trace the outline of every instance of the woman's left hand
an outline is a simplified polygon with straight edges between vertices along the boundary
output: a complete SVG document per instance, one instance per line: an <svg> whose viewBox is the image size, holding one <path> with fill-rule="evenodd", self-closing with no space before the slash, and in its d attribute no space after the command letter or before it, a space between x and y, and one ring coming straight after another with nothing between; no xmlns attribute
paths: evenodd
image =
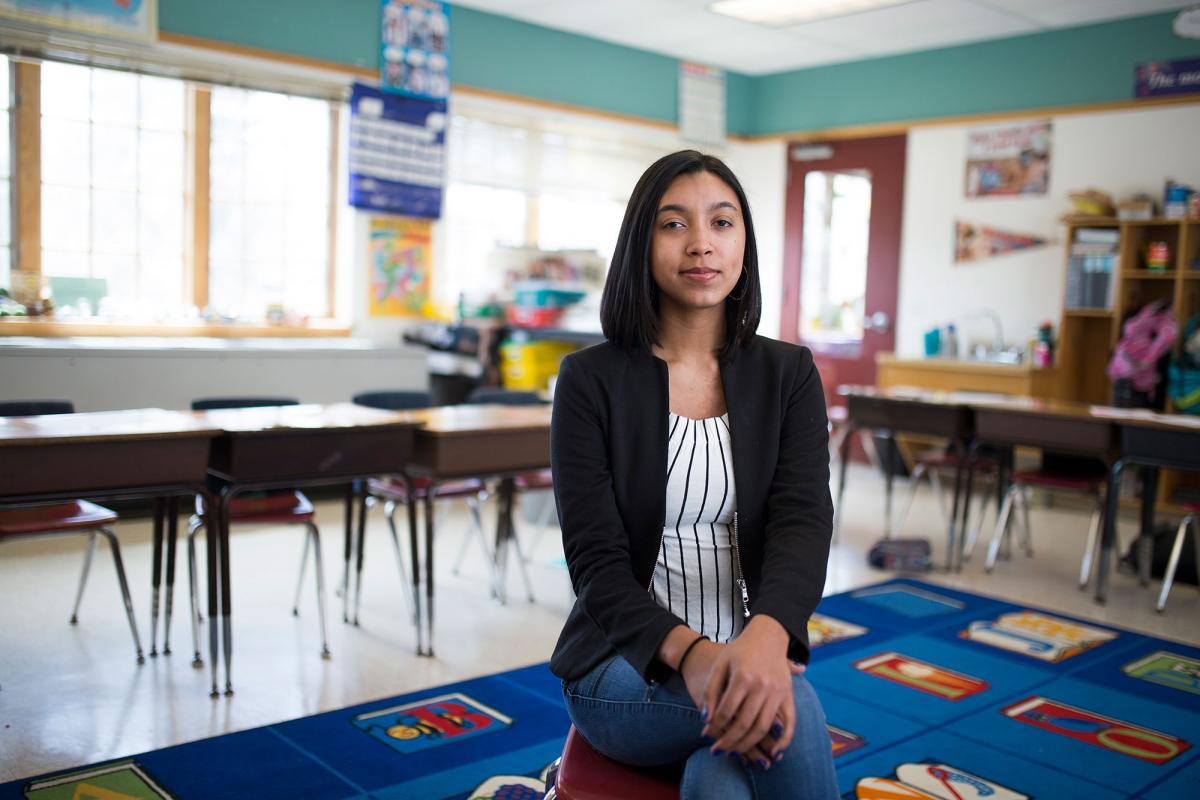
<svg viewBox="0 0 1200 800"><path fill-rule="evenodd" d="M786 656L789 638L785 629L772 618L761 615L752 618L742 633L722 649L712 665L705 689L705 707L709 712L703 734L716 740L711 751L735 752L748 755L752 760L762 760L753 754L763 751L761 744L771 742L770 751L763 753L770 761L790 744L794 729L795 717L792 693L792 667ZM775 725L780 735L768 737Z"/></svg>

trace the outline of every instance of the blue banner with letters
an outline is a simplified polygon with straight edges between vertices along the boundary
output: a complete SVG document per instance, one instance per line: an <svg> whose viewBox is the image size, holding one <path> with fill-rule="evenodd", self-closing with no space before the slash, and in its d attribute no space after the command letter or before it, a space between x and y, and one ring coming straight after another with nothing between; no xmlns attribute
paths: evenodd
<svg viewBox="0 0 1200 800"><path fill-rule="evenodd" d="M349 201L352 206L387 213L434 219L440 217L443 191L447 118L446 101L419 99L388 94L375 88L356 83L352 88L349 145Z"/></svg>
<svg viewBox="0 0 1200 800"><path fill-rule="evenodd" d="M1172 61L1154 62L1140 65L1136 68L1135 87L1135 97L1144 98L1196 93L1200 93L1200 59L1190 59Z"/></svg>

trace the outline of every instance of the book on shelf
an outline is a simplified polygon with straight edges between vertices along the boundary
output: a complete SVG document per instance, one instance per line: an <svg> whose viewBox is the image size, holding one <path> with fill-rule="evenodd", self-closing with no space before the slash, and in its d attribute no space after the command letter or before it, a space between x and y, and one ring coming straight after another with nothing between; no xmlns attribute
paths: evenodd
<svg viewBox="0 0 1200 800"><path fill-rule="evenodd" d="M1118 263L1119 232L1111 229L1096 229L1082 228L1075 231L1068 255L1065 307L1069 309L1109 309L1112 303L1113 275Z"/></svg>

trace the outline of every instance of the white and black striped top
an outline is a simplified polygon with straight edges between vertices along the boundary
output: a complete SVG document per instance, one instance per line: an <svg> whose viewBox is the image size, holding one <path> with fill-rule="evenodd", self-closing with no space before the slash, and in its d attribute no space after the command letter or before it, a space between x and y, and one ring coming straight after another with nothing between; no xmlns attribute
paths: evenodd
<svg viewBox="0 0 1200 800"><path fill-rule="evenodd" d="M684 620L691 628L717 642L727 642L741 632L745 622L735 586L730 531L736 504L728 415L698 421L671 413L669 419L668 464L664 534L650 589L656 602Z"/></svg>

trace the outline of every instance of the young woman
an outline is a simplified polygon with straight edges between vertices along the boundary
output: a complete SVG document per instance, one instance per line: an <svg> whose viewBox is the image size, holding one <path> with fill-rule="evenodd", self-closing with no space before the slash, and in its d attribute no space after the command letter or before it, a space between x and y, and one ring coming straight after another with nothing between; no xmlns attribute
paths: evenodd
<svg viewBox="0 0 1200 800"><path fill-rule="evenodd" d="M562 679L568 711L578 731L599 751L620 762L644 766L683 762L682 798L836 798L837 790L823 711L803 672L808 656L806 625L822 594L832 526L824 394L809 350L756 336L761 300L753 225L743 189L726 165L712 156L684 150L662 158L643 173L628 204L602 298L601 319L607 342L564 358L556 386L551 445L555 490L569 570L578 597L554 651L550 668Z"/></svg>

